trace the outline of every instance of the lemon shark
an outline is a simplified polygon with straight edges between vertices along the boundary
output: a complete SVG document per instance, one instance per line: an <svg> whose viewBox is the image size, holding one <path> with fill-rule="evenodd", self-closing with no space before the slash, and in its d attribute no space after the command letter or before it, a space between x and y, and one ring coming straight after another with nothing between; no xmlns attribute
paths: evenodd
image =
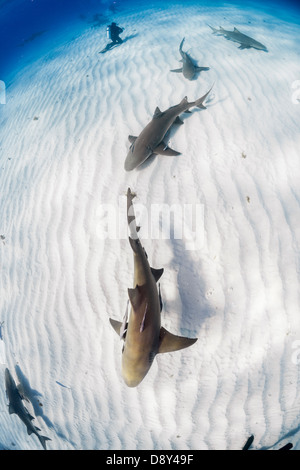
<svg viewBox="0 0 300 470"><path fill-rule="evenodd" d="M161 111L158 107L156 108L152 119L143 130L138 137L132 136L127 137L131 143L124 165L125 171L130 171L136 168L152 155L157 154L169 156L175 156L180 154L180 153L168 147L164 140L168 132L173 124L183 124L182 120L180 120L179 115L183 113L190 112L189 109L193 107L197 107L202 109L206 109L203 103L212 89L211 88L208 92L200 98L192 102L188 102L187 97L184 97L180 103L171 107L164 111Z"/></svg>
<svg viewBox="0 0 300 470"><path fill-rule="evenodd" d="M181 60L183 64L182 68L170 70L173 72L182 73L184 77L190 80L192 80L198 72L205 71L209 70L209 67L200 67L196 66L190 56L185 52L182 49L183 44L185 40L185 38L183 38L180 44L179 49L180 54L182 58Z"/></svg>
<svg viewBox="0 0 300 470"><path fill-rule="evenodd" d="M174 335L161 326L161 315L162 303L159 289L157 283L165 270L150 267L147 255L138 236L139 229L136 225L134 210L132 201L135 196L128 187L127 196L127 219L130 231L129 241L133 251L134 263L134 277L133 288L127 289L131 308L129 316L127 307L122 323L110 318L110 323L119 336L124 342L122 354L122 376L127 386L132 387L139 385L149 371L154 358L157 354L175 351L188 347L196 342L197 338L193 339Z"/></svg>
<svg viewBox="0 0 300 470"><path fill-rule="evenodd" d="M20 388L16 384L8 368L5 368L5 382L6 392L9 402L9 413L11 414L15 413L27 427L27 431L29 435L34 434L38 437L45 451L46 449L46 441L51 439L47 437L43 436L37 432L41 430L39 428L33 425L31 421L35 418L30 414L24 405L22 401L24 397L20 393Z"/></svg>
<svg viewBox="0 0 300 470"><path fill-rule="evenodd" d="M226 30L219 26L219 30L209 25L208 26L213 30L213 34L222 35L223 35L226 39L231 40L240 44L239 49L246 49L253 48L267 52L267 47L262 44L254 39L242 33L236 28L234 26L234 30L230 31Z"/></svg>

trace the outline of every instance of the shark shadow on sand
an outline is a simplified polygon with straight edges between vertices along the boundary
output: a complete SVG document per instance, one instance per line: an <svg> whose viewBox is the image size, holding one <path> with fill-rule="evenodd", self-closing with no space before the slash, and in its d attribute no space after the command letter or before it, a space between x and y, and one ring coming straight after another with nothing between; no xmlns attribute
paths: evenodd
<svg viewBox="0 0 300 470"><path fill-rule="evenodd" d="M46 450L46 441L51 440L49 437L43 436L39 434L40 429L32 424L32 422L35 418L29 412L23 403L23 400L27 398L22 395L23 390L17 386L8 368L5 368L5 385L7 397L9 401L9 414L16 414L25 425L27 429L27 432L29 435L34 434L37 436L44 450Z"/></svg>

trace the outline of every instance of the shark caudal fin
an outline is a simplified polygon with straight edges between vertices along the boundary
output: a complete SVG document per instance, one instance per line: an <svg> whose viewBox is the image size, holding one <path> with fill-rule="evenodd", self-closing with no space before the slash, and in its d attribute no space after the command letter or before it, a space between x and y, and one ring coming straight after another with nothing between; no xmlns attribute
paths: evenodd
<svg viewBox="0 0 300 470"><path fill-rule="evenodd" d="M211 91L213 87L213 84L212 86L207 93L195 101L195 106L201 109L206 109L206 108L203 104L203 103L207 97L208 95Z"/></svg>
<svg viewBox="0 0 300 470"><path fill-rule="evenodd" d="M162 353L171 352L183 349L190 346L196 342L198 338L190 338L177 336L167 331L165 328L161 327L160 332L160 344L159 346L158 353Z"/></svg>
<svg viewBox="0 0 300 470"><path fill-rule="evenodd" d="M216 34L220 32L220 31L213 27L208 24L207 24L212 30L214 35L215 34Z"/></svg>
<svg viewBox="0 0 300 470"><path fill-rule="evenodd" d="M38 437L45 451L46 449L47 451L46 445L46 441L52 440L51 439L45 436L38 435Z"/></svg>

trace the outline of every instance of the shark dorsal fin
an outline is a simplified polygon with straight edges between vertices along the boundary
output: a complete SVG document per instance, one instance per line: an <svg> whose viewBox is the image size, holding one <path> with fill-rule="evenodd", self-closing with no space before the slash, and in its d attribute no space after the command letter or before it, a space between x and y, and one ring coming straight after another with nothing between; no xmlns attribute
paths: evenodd
<svg viewBox="0 0 300 470"><path fill-rule="evenodd" d="M197 338L192 339L192 338L183 337L177 336L167 331L165 328L161 327L160 332L160 342L159 346L158 353L163 353L176 351L190 346L196 342Z"/></svg>
<svg viewBox="0 0 300 470"><path fill-rule="evenodd" d="M128 139L130 143L134 143L137 138L138 137L130 135L129 134Z"/></svg>
<svg viewBox="0 0 300 470"><path fill-rule="evenodd" d="M240 33L240 32L235 26L234 28L234 32Z"/></svg>
<svg viewBox="0 0 300 470"><path fill-rule="evenodd" d="M158 108L160 107L156 107L155 111L153 115L153 119L161 117L164 113Z"/></svg>
<svg viewBox="0 0 300 470"><path fill-rule="evenodd" d="M159 280L162 275L164 271L164 268L156 269L151 267L150 270L151 268L152 275L154 276L156 283Z"/></svg>
<svg viewBox="0 0 300 470"><path fill-rule="evenodd" d="M180 105L185 104L188 102L187 96L185 96L180 103Z"/></svg>

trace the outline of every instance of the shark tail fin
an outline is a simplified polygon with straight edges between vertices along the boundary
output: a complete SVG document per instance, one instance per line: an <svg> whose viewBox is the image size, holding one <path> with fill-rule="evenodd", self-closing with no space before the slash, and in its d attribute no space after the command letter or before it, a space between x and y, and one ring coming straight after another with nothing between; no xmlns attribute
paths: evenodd
<svg viewBox="0 0 300 470"><path fill-rule="evenodd" d="M196 342L198 338L189 338L185 337L177 336L167 331L165 328L161 327L160 332L160 344L159 346L158 353L163 353L176 351L190 346Z"/></svg>
<svg viewBox="0 0 300 470"><path fill-rule="evenodd" d="M213 84L212 86L207 93L195 101L195 106L201 109L206 109L206 108L203 103L212 89L213 88Z"/></svg>
<svg viewBox="0 0 300 470"><path fill-rule="evenodd" d="M209 25L208 26L212 29L213 33L214 34L215 34L219 32L220 31L215 28Z"/></svg>
<svg viewBox="0 0 300 470"><path fill-rule="evenodd" d="M46 449L47 451L46 442L47 441L51 440L51 439L45 436L38 435L38 437L45 451Z"/></svg>

